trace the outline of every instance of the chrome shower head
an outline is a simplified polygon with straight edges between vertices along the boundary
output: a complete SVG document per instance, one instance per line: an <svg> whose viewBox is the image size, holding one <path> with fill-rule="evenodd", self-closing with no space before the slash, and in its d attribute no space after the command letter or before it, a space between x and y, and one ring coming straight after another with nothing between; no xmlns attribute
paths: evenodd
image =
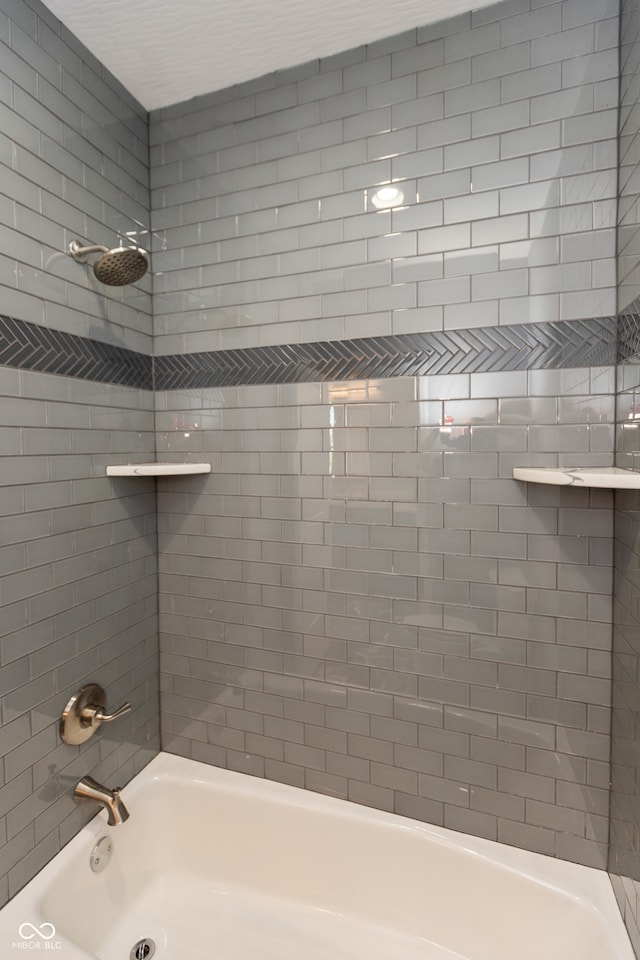
<svg viewBox="0 0 640 960"><path fill-rule="evenodd" d="M106 247L101 245L94 245L83 247L75 240L69 244L68 253L76 262L84 262L86 256L92 253L98 253L102 254L93 266L94 273L97 279L107 285L122 286L134 283L144 275L148 268L148 262L144 251L136 247L120 247L110 250Z"/></svg>
<svg viewBox="0 0 640 960"><path fill-rule="evenodd" d="M93 266L94 273L98 280L108 285L121 286L134 283L144 275L149 267L145 254L137 248L131 247L120 247L111 250L101 256Z"/></svg>

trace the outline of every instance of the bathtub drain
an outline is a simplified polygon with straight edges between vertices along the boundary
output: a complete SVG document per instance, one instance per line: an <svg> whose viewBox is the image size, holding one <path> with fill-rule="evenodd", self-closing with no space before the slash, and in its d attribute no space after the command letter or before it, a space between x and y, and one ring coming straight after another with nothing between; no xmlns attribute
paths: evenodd
<svg viewBox="0 0 640 960"><path fill-rule="evenodd" d="M138 941L131 950L130 955L130 960L150 960L153 956L155 952L155 942L147 937Z"/></svg>

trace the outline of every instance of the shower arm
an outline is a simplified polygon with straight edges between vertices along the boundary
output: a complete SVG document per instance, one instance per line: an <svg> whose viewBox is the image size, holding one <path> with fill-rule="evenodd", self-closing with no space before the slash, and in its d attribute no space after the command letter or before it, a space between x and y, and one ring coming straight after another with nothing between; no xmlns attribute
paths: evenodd
<svg viewBox="0 0 640 960"><path fill-rule="evenodd" d="M76 261L83 262L87 255L95 253L108 253L110 249L102 245L95 245L81 246L75 239L69 243L68 251L70 256Z"/></svg>

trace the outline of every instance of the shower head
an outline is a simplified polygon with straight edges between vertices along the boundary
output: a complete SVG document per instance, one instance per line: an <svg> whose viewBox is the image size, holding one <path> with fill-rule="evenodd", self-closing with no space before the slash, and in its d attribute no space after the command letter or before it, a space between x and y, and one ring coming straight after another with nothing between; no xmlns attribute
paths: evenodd
<svg viewBox="0 0 640 960"><path fill-rule="evenodd" d="M148 268L148 262L144 251L136 247L120 247L110 250L106 247L101 245L92 245L83 247L75 240L69 244L68 253L76 262L84 262L87 255L94 253L102 254L94 264L93 268L96 278L105 284L115 286L122 286L134 283L144 275Z"/></svg>

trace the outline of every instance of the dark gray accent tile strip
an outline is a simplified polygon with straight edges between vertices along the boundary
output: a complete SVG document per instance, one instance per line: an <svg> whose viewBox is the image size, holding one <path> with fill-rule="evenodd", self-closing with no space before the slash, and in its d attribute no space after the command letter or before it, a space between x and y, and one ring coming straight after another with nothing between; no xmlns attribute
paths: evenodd
<svg viewBox="0 0 640 960"><path fill-rule="evenodd" d="M120 384L145 389L153 389L153 362L151 357L127 349L0 315L0 364L22 369L44 372L93 381Z"/></svg>
<svg viewBox="0 0 640 960"><path fill-rule="evenodd" d="M640 296L624 309L618 318L618 339L617 362L620 363L638 356L640 352Z"/></svg>
<svg viewBox="0 0 640 960"><path fill-rule="evenodd" d="M153 358L133 351L0 315L0 364L99 382L115 383L145 389L188 389L236 385L286 383L533 369L548 369L608 365L616 362L616 318L609 318L471 329L443 332L308 343L164 356ZM618 361L640 352L640 316L626 313L620 320L621 339L618 348Z"/></svg>
<svg viewBox="0 0 640 960"><path fill-rule="evenodd" d="M419 334L273 346L156 357L154 365L155 388L159 390L186 389L239 385L287 383L460 373L599 366L614 364L616 359L616 317L588 320L516 325Z"/></svg>

